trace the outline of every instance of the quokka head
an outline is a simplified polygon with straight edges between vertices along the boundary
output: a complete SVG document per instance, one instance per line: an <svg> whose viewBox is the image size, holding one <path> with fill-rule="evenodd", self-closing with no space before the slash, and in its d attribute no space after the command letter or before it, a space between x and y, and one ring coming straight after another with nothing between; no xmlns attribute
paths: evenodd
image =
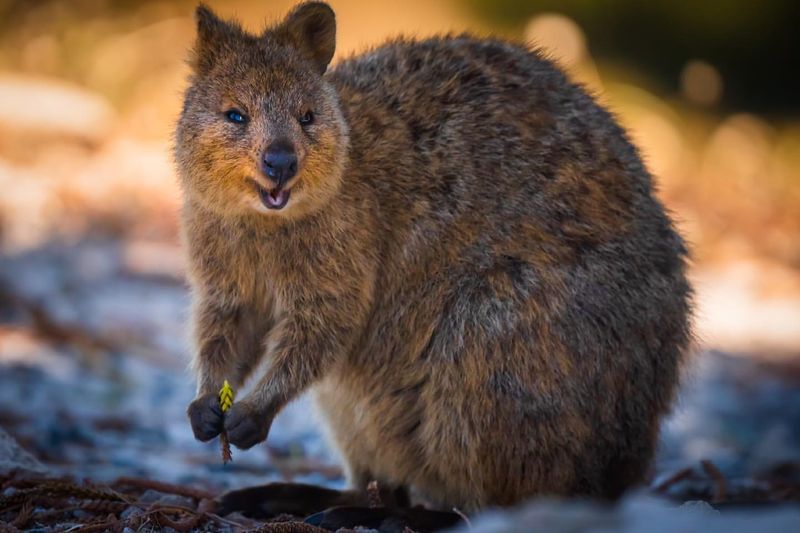
<svg viewBox="0 0 800 533"><path fill-rule="evenodd" d="M348 133L335 90L323 77L335 50L335 18L330 6L320 2L308 2L298 6L279 24L269 27L259 35L246 32L235 22L221 20L207 7L201 4L196 11L197 39L191 60L192 72L176 134L176 155L184 192L190 200L222 215L257 213L271 217L294 218L318 209L338 193L347 152Z"/></svg>

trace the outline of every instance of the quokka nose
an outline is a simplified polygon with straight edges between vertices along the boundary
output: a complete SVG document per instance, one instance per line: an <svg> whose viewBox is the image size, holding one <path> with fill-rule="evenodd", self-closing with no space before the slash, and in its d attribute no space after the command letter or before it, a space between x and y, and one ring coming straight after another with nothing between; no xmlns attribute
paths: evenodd
<svg viewBox="0 0 800 533"><path fill-rule="evenodd" d="M262 170L266 176L272 180L279 189L281 187L296 174L298 165L296 155L293 148L283 145L273 146L268 148L264 153L262 157Z"/></svg>

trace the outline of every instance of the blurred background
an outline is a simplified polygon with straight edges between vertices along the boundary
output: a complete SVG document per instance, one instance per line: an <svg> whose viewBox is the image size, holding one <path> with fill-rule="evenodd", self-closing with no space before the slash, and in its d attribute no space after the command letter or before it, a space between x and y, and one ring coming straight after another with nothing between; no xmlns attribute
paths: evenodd
<svg viewBox="0 0 800 533"><path fill-rule="evenodd" d="M171 133L179 111L187 70L185 60L194 35L193 1L0 0L0 426L55 471L106 479L125 474L226 487L277 479L342 484L335 456L324 444L304 398L279 418L267 445L236 455L235 463L222 468L215 445L194 443L183 414L194 387L186 368L185 322L187 295L177 231L179 192L171 156ZM653 480L708 458L742 488L772 490L800 476L800 76L789 62L800 54L800 3L790 0L708 0L704 2L552 0L330 0L338 16L338 58L364 50L398 34L422 36L454 30L499 35L538 45L616 114L640 148L658 184L659 193L693 248L692 276L697 292L698 354L687 373L687 385L674 415L667 422ZM220 15L239 18L252 31L285 15L293 1L208 1ZM668 488L672 495L711 494L712 487L699 472Z"/></svg>

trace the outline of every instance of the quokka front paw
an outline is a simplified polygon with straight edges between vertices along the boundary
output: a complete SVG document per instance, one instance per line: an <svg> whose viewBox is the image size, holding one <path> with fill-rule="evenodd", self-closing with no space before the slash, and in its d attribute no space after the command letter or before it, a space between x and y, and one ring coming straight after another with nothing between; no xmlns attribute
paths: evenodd
<svg viewBox="0 0 800 533"><path fill-rule="evenodd" d="M219 402L219 398L217 394L210 393L201 396L192 401L187 410L188 415L195 438L203 442L209 441L219 435L223 429L223 412Z"/></svg>
<svg viewBox="0 0 800 533"><path fill-rule="evenodd" d="M265 440L267 436L274 416L259 410L247 402L239 402L233 404L231 408L225 413L224 428L227 433L229 442L240 449L247 449Z"/></svg>

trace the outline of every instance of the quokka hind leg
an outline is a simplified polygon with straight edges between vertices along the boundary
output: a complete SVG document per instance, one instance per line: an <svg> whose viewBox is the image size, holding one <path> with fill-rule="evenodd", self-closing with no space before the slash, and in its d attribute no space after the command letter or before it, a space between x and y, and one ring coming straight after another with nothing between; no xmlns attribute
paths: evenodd
<svg viewBox="0 0 800 533"><path fill-rule="evenodd" d="M344 529L349 530L358 527L364 527L387 533L403 533L408 530L420 532L433 532L454 527L462 520L462 516L453 512L427 509L421 506L410 507L410 496L408 488L402 485L394 485L369 479L373 476L367 472L359 472L350 477L356 493L366 495L369 507L353 506L340 506L331 508L307 518L305 522L333 531Z"/></svg>
<svg viewBox="0 0 800 533"><path fill-rule="evenodd" d="M540 298L532 284L519 283L519 278L528 272L508 272L498 267L452 292L443 316L422 357L429 367L429 381L420 394L425 416L417 433L424 447L425 476L419 478L419 492L435 500L443 508L457 508L468 513L488 506L512 505L526 498L541 494L558 495L569 494L581 474L578 470L584 456L591 453L593 407L575 374L582 371L570 352L548 329L546 318L551 312L544 295Z"/></svg>

